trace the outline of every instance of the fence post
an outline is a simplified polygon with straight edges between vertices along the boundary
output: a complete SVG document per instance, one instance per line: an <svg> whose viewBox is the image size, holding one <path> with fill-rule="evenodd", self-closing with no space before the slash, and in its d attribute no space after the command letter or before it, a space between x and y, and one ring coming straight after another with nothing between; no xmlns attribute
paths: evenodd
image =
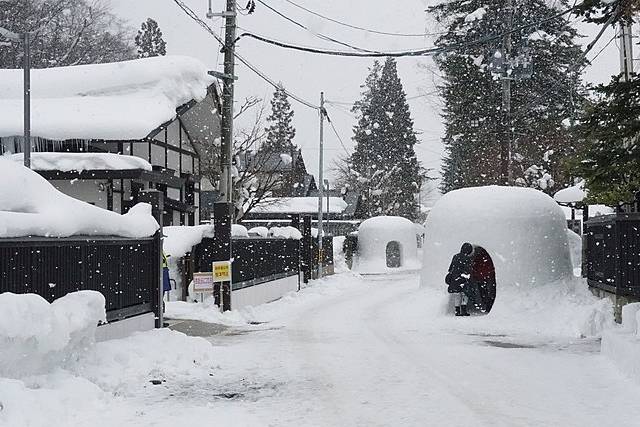
<svg viewBox="0 0 640 427"><path fill-rule="evenodd" d="M312 260L311 261L312 251L311 216L306 215L303 219L303 228L302 232L303 236L302 243L302 258L303 280L304 284L308 283L311 278Z"/></svg>
<svg viewBox="0 0 640 427"><path fill-rule="evenodd" d="M219 202L214 204L214 248L213 261L227 261L232 259L231 222L233 205L225 202ZM224 311L231 311L231 282L226 281L214 285L214 295L216 303Z"/></svg>
<svg viewBox="0 0 640 427"><path fill-rule="evenodd" d="M158 281L158 287L153 300L153 305L156 321L156 328L162 328L164 323L163 314L164 310L163 291L163 269L161 260L162 258L162 234L164 203L164 194L156 189L151 189L149 190L145 190L140 192L138 200L140 202L149 203L152 208L152 214L160 226L158 233L157 239L159 239L159 247L157 259Z"/></svg>

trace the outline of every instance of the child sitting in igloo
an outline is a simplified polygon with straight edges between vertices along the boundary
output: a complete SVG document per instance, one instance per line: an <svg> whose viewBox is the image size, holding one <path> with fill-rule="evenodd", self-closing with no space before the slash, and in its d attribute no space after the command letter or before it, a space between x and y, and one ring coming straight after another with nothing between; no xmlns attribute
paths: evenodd
<svg viewBox="0 0 640 427"><path fill-rule="evenodd" d="M445 281L448 286L448 292L452 294L454 303L456 316L470 316L467 310L468 298L464 291L466 286L468 286L471 274L473 246L469 243L464 243L461 248L460 253L455 254L452 259Z"/></svg>

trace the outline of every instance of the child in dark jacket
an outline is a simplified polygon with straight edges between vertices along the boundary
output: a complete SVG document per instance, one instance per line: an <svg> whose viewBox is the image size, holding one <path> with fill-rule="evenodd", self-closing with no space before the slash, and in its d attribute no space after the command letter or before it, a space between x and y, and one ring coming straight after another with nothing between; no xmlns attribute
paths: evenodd
<svg viewBox="0 0 640 427"><path fill-rule="evenodd" d="M464 243L461 248L460 253L455 254L452 259L445 281L448 286L448 292L452 294L454 302L456 316L469 316L467 309L468 298L463 289L469 284L471 272L473 247L470 243Z"/></svg>

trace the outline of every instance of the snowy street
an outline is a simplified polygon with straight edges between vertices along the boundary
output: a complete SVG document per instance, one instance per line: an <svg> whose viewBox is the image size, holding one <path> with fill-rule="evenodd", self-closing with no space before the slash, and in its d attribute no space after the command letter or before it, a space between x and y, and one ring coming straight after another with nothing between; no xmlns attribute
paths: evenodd
<svg viewBox="0 0 640 427"><path fill-rule="evenodd" d="M556 313L570 313L545 323L551 312L515 307L525 318L502 324L514 314L507 308L495 307L496 316L458 318L442 315L443 294L432 289L419 288L417 275L367 280L344 272L276 302L241 313L226 314L229 327L208 341L165 330L140 333L130 338L100 343L63 369L18 380L0 379L0 425L61 426L137 426L214 425L369 426L373 425L530 426L635 426L640 413L636 403L640 387L622 376L600 353L598 339L573 337L566 327L569 318L579 316L578 302L573 311L566 305Z"/></svg>

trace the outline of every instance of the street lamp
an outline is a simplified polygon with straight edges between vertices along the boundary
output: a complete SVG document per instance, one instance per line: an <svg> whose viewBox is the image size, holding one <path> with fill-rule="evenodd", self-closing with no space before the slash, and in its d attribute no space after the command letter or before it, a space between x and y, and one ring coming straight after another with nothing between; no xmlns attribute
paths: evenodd
<svg viewBox="0 0 640 427"><path fill-rule="evenodd" d="M23 78L24 86L24 139L23 146L24 166L30 168L31 147L30 136L30 70L31 66L30 55L30 38L31 34L27 31L21 34L14 33L4 28L0 27L0 36L11 41L18 42L22 41L23 45L24 55L23 59L24 79ZM5 0L0 0L0 3L7 1Z"/></svg>

